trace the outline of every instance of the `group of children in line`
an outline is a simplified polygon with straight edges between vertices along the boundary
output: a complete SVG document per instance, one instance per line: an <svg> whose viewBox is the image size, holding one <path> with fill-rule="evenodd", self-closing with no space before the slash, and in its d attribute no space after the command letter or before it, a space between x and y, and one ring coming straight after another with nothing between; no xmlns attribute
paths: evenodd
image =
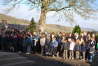
<svg viewBox="0 0 98 66"><path fill-rule="evenodd" d="M31 33L29 32L13 29L7 29L9 30L4 31L6 30L0 30L0 50L6 51L21 52L25 52L26 54L37 53L41 53L41 55L52 56L63 57L64 59L68 59L72 60L70 59L84 60L84 61L86 60L90 62L92 62L95 51L97 51L98 49L98 40L95 34L93 33L88 32L84 32L80 34L76 33L67 33L63 32L55 33L54 32L50 33L41 33L39 34L36 32Z"/></svg>

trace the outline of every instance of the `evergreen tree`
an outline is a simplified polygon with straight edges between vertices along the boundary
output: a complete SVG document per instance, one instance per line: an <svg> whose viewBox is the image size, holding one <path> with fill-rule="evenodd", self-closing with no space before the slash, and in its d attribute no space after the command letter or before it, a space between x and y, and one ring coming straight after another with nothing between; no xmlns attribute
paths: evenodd
<svg viewBox="0 0 98 66"><path fill-rule="evenodd" d="M80 34L81 33L81 29L79 25L77 25L73 28L72 33L79 33Z"/></svg>
<svg viewBox="0 0 98 66"><path fill-rule="evenodd" d="M33 32L36 31L36 24L34 20L35 19L32 19L30 24L27 28L27 31Z"/></svg>

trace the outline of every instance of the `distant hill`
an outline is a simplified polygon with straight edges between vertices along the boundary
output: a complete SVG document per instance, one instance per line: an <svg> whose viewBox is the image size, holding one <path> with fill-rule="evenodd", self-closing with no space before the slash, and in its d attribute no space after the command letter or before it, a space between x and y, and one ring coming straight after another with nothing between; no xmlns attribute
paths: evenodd
<svg viewBox="0 0 98 66"><path fill-rule="evenodd" d="M64 26L53 24L46 24L46 26L45 31L50 32L71 32L73 28L73 27ZM30 22L28 20L18 19L14 17L8 16L9 15L0 14L0 23L2 19L6 20L5 19L7 20L9 24L15 24L24 25L28 25ZM82 28L82 31L95 31L92 29L86 28Z"/></svg>
<svg viewBox="0 0 98 66"><path fill-rule="evenodd" d="M73 27L64 26L53 24L47 24L46 27L45 31L54 32L71 32L73 29ZM88 28L81 28L82 31L89 31L90 32L95 31L95 30Z"/></svg>
<svg viewBox="0 0 98 66"><path fill-rule="evenodd" d="M54 24L47 24L46 27L45 31L50 32L71 32L72 31L72 27L63 26Z"/></svg>
<svg viewBox="0 0 98 66"><path fill-rule="evenodd" d="M29 21L21 19L19 19L9 16L2 14L0 14L0 23L2 19L3 20L7 20L9 24L17 24L26 25L30 23Z"/></svg>

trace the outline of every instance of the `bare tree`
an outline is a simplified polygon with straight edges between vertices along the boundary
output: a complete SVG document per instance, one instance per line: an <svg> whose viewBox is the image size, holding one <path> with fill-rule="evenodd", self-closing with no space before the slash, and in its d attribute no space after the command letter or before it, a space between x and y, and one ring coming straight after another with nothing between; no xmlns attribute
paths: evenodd
<svg viewBox="0 0 98 66"><path fill-rule="evenodd" d="M40 7L41 11L40 14L39 25L44 26L45 25L46 17L47 12L51 11L55 11L59 13L59 12L63 12L65 15L65 17L72 21L73 21L72 13L69 12L71 9L75 11L74 12L84 17L88 17L94 12L96 11L91 7L92 2L93 4L95 0L26 0L28 2L24 3L30 5L30 3L32 7ZM13 3L12 7L13 6L12 8L16 7L15 6L25 0L10 0L9 0L9 4L10 2L14 2Z"/></svg>

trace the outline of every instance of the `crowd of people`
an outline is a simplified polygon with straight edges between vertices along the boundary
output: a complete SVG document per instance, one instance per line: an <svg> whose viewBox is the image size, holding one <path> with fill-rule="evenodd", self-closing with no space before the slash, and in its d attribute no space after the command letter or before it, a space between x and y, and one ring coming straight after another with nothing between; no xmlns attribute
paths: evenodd
<svg viewBox="0 0 98 66"><path fill-rule="evenodd" d="M46 32L42 33L33 32L33 33L20 30L14 29L9 29L3 30L5 29L0 29L0 50L4 51L13 52L20 52L28 54L40 53L40 54L45 56L62 57L65 59L69 59L71 60L75 59L80 60L85 60L83 61L88 60L90 62L92 62L92 59L94 55L95 51L97 51L98 49L98 39L96 39L96 35L93 33L88 32L84 32L80 34L76 33L67 33L63 32L55 33L54 32L50 33Z"/></svg>

